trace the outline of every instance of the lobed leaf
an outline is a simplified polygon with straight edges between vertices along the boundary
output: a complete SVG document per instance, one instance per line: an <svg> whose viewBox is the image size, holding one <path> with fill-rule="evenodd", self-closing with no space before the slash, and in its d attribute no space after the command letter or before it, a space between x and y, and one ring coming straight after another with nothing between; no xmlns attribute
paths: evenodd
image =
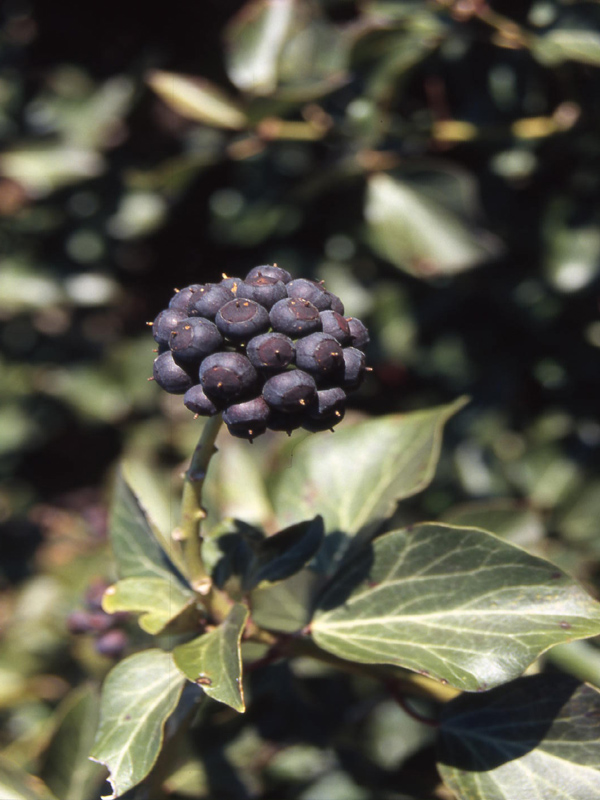
<svg viewBox="0 0 600 800"><path fill-rule="evenodd" d="M142 613L138 621L141 628L147 632L154 635L161 633L170 621L176 618L186 607L194 602L195 596L191 590L184 588L174 576L167 578L125 578L107 589L102 600L103 609L110 614L122 611Z"/></svg>
<svg viewBox="0 0 600 800"><path fill-rule="evenodd" d="M241 638L248 616L248 609L240 604L236 604L222 623L212 631L204 634L183 645L176 647L173 651L173 658L176 665L187 678L201 686L207 695L230 706L240 713L245 711L242 682L242 667L240 647Z"/></svg>
<svg viewBox="0 0 600 800"><path fill-rule="evenodd" d="M506 685L480 695L463 695L448 703L442 714L438 747L438 767L444 781L460 800L471 800L476 797L488 800L510 800L528 797L549 800L590 800L600 797L600 692L566 675L541 674L518 679Z"/></svg>
<svg viewBox="0 0 600 800"><path fill-rule="evenodd" d="M165 722L174 710L181 694L185 681L175 666L172 655L157 649L151 649L133 655L119 663L109 674L104 684L101 701L100 724L90 758L106 766L109 770L113 793L108 800L118 797L144 779L152 769L162 746Z"/></svg>
<svg viewBox="0 0 600 800"><path fill-rule="evenodd" d="M274 491L273 501L276 513L283 524L299 522L319 514L323 516L327 540L322 560L333 564L347 551L352 537L360 533L360 538L368 538L392 512L397 502L424 489L432 479L439 455L443 427L447 420L465 404L465 398L449 405L404 415L391 415L359 423L336 432L324 449L321 437L310 437L296 449L290 467L281 470Z"/></svg>
<svg viewBox="0 0 600 800"><path fill-rule="evenodd" d="M543 652L555 644L600 634L600 605L593 600L571 578L551 564L481 530L424 523L411 529L393 531L375 541L370 548L358 554L321 599L311 630L317 645L343 658L364 663L388 663L412 669L467 691L486 689L516 677Z"/></svg>

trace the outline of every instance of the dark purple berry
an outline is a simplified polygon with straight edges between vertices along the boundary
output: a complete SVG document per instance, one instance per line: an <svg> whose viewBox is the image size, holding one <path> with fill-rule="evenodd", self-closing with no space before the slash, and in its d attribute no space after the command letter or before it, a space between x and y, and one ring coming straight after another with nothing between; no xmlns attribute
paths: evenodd
<svg viewBox="0 0 600 800"><path fill-rule="evenodd" d="M94 629L90 623L90 612L82 610L77 610L68 615L67 622L67 627L70 633L79 635L80 634L88 633Z"/></svg>
<svg viewBox="0 0 600 800"><path fill-rule="evenodd" d="M345 318L338 313L332 310L321 311L322 331L332 336L342 345L349 345L351 342L351 334L348 322Z"/></svg>
<svg viewBox="0 0 600 800"><path fill-rule="evenodd" d="M349 347L343 349L344 363L342 385L344 389L352 390L358 388L363 380L366 367L366 360L363 352L355 348Z"/></svg>
<svg viewBox="0 0 600 800"><path fill-rule="evenodd" d="M330 375L343 367L344 362L343 349L341 345L334 337L325 333L317 332L296 341L296 364L300 369L319 377Z"/></svg>
<svg viewBox="0 0 600 800"><path fill-rule="evenodd" d="M168 346L171 332L176 326L178 322L185 318L188 315L182 310L169 308L162 311L158 314L152 325L152 332L154 340L161 346Z"/></svg>
<svg viewBox="0 0 600 800"><path fill-rule="evenodd" d="M251 393L257 382L257 372L246 357L238 353L232 352L217 352L204 359L199 372L200 380L205 393L216 402L229 403L234 402Z"/></svg>
<svg viewBox="0 0 600 800"><path fill-rule="evenodd" d="M281 373L268 379L263 388L263 396L267 403L275 410L290 413L306 411L316 399L317 391L314 379L304 371L298 369L292 371Z"/></svg>
<svg viewBox="0 0 600 800"><path fill-rule="evenodd" d="M224 276L222 280L219 285L223 286L231 292L234 297L237 295L237 290L238 286L242 283L242 279L237 277L232 277Z"/></svg>
<svg viewBox="0 0 600 800"><path fill-rule="evenodd" d="M189 308L189 316L198 316L213 320L221 307L233 299L234 295L229 289L221 284L207 284L199 286L190 299Z"/></svg>
<svg viewBox="0 0 600 800"><path fill-rule="evenodd" d="M246 438L251 440L265 431L271 411L262 396L242 403L229 406L223 413L223 420L232 434L241 438Z"/></svg>
<svg viewBox="0 0 600 800"><path fill-rule="evenodd" d="M218 412L218 408L205 393L201 385L199 384L190 388L185 394L183 400L185 406L194 413L203 416L213 416Z"/></svg>
<svg viewBox="0 0 600 800"><path fill-rule="evenodd" d="M171 352L167 351L156 358L153 365L153 375L155 380L159 386L169 393L174 394L184 394L194 383L188 372L182 367L176 363Z"/></svg>
<svg viewBox="0 0 600 800"><path fill-rule="evenodd" d="M107 657L116 659L120 657L124 651L128 643L128 636L123 630L115 629L105 633L96 640L95 644L95 648L98 653Z"/></svg>
<svg viewBox="0 0 600 800"><path fill-rule="evenodd" d="M308 301L292 298L285 298L276 303L270 311L270 320L274 330L294 338L307 335L321 330L322 324L318 309Z"/></svg>
<svg viewBox="0 0 600 800"><path fill-rule="evenodd" d="M271 332L255 337L248 342L246 349L246 355L254 367L265 372L279 372L292 363L295 357L295 347L291 339L283 334Z"/></svg>
<svg viewBox="0 0 600 800"><path fill-rule="evenodd" d="M250 270L246 277L247 280L258 275L274 278L281 281L285 284L292 280L291 274L287 271L275 265L263 265L261 266L257 266Z"/></svg>
<svg viewBox="0 0 600 800"><path fill-rule="evenodd" d="M350 316L346 321L347 321L350 333L351 341L352 346L361 349L369 343L370 339L368 331L364 324L359 320Z"/></svg>
<svg viewBox="0 0 600 800"><path fill-rule="evenodd" d="M339 411L343 417L347 397L345 391L338 387L326 389L318 390L316 403L309 409L309 416L313 419L319 419L331 416L337 416Z"/></svg>
<svg viewBox="0 0 600 800"><path fill-rule="evenodd" d="M223 339L215 324L203 318L195 317L188 317L177 324L171 333L169 344L173 355L180 361L198 364L204 358L218 349L223 343Z"/></svg>
<svg viewBox="0 0 600 800"><path fill-rule="evenodd" d="M345 311L343 303L339 297L332 293L326 291L329 301L329 307L334 311L342 316L344 316Z"/></svg>
<svg viewBox="0 0 600 800"><path fill-rule="evenodd" d="M286 297L286 287L283 282L272 277L260 275L256 275L245 280L238 285L237 294L237 298L244 298L252 300L258 303L268 310L277 302Z"/></svg>
<svg viewBox="0 0 600 800"><path fill-rule="evenodd" d="M241 299L236 299L230 301L223 306L216 315L215 322L221 334L231 341L237 343L246 341L267 330L269 326L269 314L261 305L251 300Z"/></svg>
<svg viewBox="0 0 600 800"><path fill-rule="evenodd" d="M200 288L201 284L194 284L177 291L171 299L169 303L169 308L184 311L187 317L189 313L189 304L193 297L196 291Z"/></svg>
<svg viewBox="0 0 600 800"><path fill-rule="evenodd" d="M320 311L322 311L330 308L330 302L324 289L317 283L313 281L305 279L296 279L288 283L286 287L288 297L309 301L313 305Z"/></svg>

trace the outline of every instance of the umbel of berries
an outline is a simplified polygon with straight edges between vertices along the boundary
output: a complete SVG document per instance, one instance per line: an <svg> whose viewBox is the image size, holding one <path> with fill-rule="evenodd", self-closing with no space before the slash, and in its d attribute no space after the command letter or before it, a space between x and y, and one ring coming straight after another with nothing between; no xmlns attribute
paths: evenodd
<svg viewBox="0 0 600 800"><path fill-rule="evenodd" d="M344 417L347 393L360 387L366 371L364 349L369 341L368 331L360 320L344 316L343 302L318 282L305 279L293 279L289 272L275 265L254 267L244 279L225 277L218 283L194 284L176 292L165 309L151 323L159 354L154 362L153 379L168 393L183 395L184 405L196 415L209 416L221 413L232 435L251 440L268 429L288 432L301 427L312 432L331 429Z"/></svg>

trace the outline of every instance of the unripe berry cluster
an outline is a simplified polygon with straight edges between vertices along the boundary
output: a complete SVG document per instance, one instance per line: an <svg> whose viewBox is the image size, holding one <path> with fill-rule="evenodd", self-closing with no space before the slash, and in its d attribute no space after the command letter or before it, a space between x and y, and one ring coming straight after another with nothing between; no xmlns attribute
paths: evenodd
<svg viewBox="0 0 600 800"><path fill-rule="evenodd" d="M222 411L224 420L233 435L251 440L268 429L290 431L300 427L314 432L333 428L344 417L347 392L359 387L366 370L363 350L369 340L367 329L358 319L344 316L343 303L320 283L304 279L293 280L289 272L277 266L266 265L253 268L244 279L225 277L220 283L189 286L177 292L151 325L159 354L154 363L154 380L168 393L184 395L184 405L198 415L211 416Z"/></svg>

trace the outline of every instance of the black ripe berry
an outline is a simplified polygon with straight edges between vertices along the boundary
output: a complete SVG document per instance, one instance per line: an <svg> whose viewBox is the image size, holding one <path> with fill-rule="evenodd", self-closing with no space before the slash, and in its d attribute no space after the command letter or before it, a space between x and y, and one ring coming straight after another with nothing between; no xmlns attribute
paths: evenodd
<svg viewBox="0 0 600 800"><path fill-rule="evenodd" d="M247 279L239 284L236 297L240 298L244 298L252 300L262 305L265 309L270 310L275 303L286 297L286 286L281 281L269 276L258 275Z"/></svg>
<svg viewBox="0 0 600 800"><path fill-rule="evenodd" d="M183 394L191 388L194 382L190 374L181 366L176 363L171 352L167 351L156 358L153 367L153 376L156 382L167 392L173 394Z"/></svg>
<svg viewBox="0 0 600 800"><path fill-rule="evenodd" d="M265 383L263 389L263 397L270 406L277 411L289 413L300 413L307 410L315 400L317 395L317 388L313 377L301 370L297 369L292 371L281 373L270 378Z"/></svg>
<svg viewBox="0 0 600 800"><path fill-rule="evenodd" d="M152 332L154 340L161 346L168 346L171 332L180 320L184 319L188 315L182 310L169 308L160 312L152 324Z"/></svg>
<svg viewBox="0 0 600 800"><path fill-rule="evenodd" d="M338 313L332 310L321 311L322 331L332 336L341 344L345 346L351 344L351 333L348 321Z"/></svg>
<svg viewBox="0 0 600 800"><path fill-rule="evenodd" d="M280 333L266 333L253 338L248 343L246 349L246 355L255 368L266 373L280 372L293 362L295 357L295 349L294 344L290 338Z"/></svg>
<svg viewBox="0 0 600 800"><path fill-rule="evenodd" d="M294 338L304 336L321 330L322 325L318 309L308 301L292 298L287 298L281 300L274 305L270 312L270 321L274 330Z"/></svg>
<svg viewBox="0 0 600 800"><path fill-rule="evenodd" d="M187 317L189 313L189 305L192 298L198 289L201 288L199 284L194 284L176 292L169 302L169 308L184 311Z"/></svg>
<svg viewBox="0 0 600 800"><path fill-rule="evenodd" d="M236 299L228 302L220 309L215 318L216 325L223 336L235 343L244 342L267 330L269 326L269 315L265 308L258 303L251 300L241 299Z"/></svg>
<svg viewBox="0 0 600 800"><path fill-rule="evenodd" d="M344 364L343 348L333 336L322 332L318 332L302 338L296 342L296 366L316 377L328 376L342 368Z"/></svg>
<svg viewBox="0 0 600 800"><path fill-rule="evenodd" d="M320 311L322 311L330 308L330 302L326 292L319 284L313 281L305 279L296 279L287 284L286 288L288 297L293 298L307 300Z"/></svg>
<svg viewBox="0 0 600 800"><path fill-rule="evenodd" d="M237 290L238 286L242 283L242 279L237 277L230 277L224 275L222 280L220 281L219 285L224 287L230 291L234 297L237 295Z"/></svg>
<svg viewBox="0 0 600 800"><path fill-rule="evenodd" d="M370 340L368 331L364 324L359 320L350 316L347 320L350 333L352 347L362 349L368 344Z"/></svg>
<svg viewBox="0 0 600 800"><path fill-rule="evenodd" d="M291 274L286 270L275 265L261 265L263 266L258 266L250 270L245 280L247 280L256 276L260 275L276 279L281 281L285 284L292 280Z"/></svg>
<svg viewBox="0 0 600 800"><path fill-rule="evenodd" d="M340 387L335 387L318 391L316 403L309 409L308 416L302 421L302 427L307 430L314 432L331 429L343 419L345 412L346 394Z"/></svg>
<svg viewBox="0 0 600 800"><path fill-rule="evenodd" d="M206 394L217 403L229 405L252 393L256 386L258 376L256 371L247 358L239 353L231 352L217 352L204 359L199 372L200 381Z"/></svg>
<svg viewBox="0 0 600 800"><path fill-rule="evenodd" d="M340 298L334 294L327 292L326 293L328 296L330 304L329 308L342 316L344 316L345 311L344 306Z"/></svg>
<svg viewBox="0 0 600 800"><path fill-rule="evenodd" d="M271 411L263 397L258 397L242 403L230 405L223 413L223 420L227 425L230 433L241 438L252 439L265 431L267 426Z"/></svg>
<svg viewBox="0 0 600 800"><path fill-rule="evenodd" d="M189 317L180 321L171 332L169 343L173 355L180 361L199 364L203 358L219 349L224 341L215 324L206 319L197 317Z"/></svg>
<svg viewBox="0 0 600 800"><path fill-rule="evenodd" d="M344 357L344 364L342 385L344 389L349 390L355 389L359 387L364 377L366 361L364 354L359 350L353 347L349 347L344 349L343 353Z"/></svg>
<svg viewBox="0 0 600 800"><path fill-rule="evenodd" d="M218 412L218 408L213 402L205 393L201 385L198 384L191 387L185 394L183 400L185 406L194 413L203 416L212 416Z"/></svg>
<svg viewBox="0 0 600 800"><path fill-rule="evenodd" d="M206 284L198 287L190 299L189 308L189 316L195 316L202 317L209 320L213 320L219 310L224 304L233 299L234 295L231 291L221 284Z"/></svg>

